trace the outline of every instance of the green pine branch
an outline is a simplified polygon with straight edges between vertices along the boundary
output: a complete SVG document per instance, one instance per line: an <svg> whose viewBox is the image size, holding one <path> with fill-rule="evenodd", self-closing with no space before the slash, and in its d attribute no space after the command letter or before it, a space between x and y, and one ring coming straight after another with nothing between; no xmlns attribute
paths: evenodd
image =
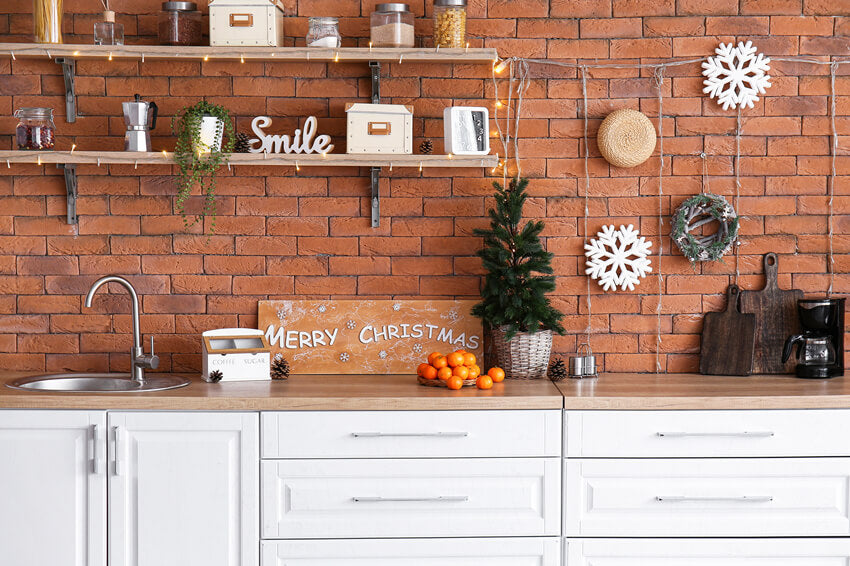
<svg viewBox="0 0 850 566"><path fill-rule="evenodd" d="M496 207L489 210L490 229L476 229L475 234L482 237L484 245L477 253L487 271L481 291L482 301L473 308L473 314L481 318L491 328L507 326L506 338L510 339L518 332L535 332L542 329L548 329L560 334L566 333L560 321L564 315L551 306L546 294L555 290L555 280L551 263L553 255L545 250L540 239L544 226L543 221L530 221L521 226L523 207L527 198L526 190L528 179L512 179L506 188L494 181Z"/></svg>

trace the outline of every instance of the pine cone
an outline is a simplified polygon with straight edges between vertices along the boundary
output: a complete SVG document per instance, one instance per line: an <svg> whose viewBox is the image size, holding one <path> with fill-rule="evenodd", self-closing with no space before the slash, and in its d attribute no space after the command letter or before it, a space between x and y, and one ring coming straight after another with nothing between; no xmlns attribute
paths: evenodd
<svg viewBox="0 0 850 566"><path fill-rule="evenodd" d="M287 380L290 374L290 366L287 360L279 353L274 356L270 371L272 380Z"/></svg>
<svg viewBox="0 0 850 566"><path fill-rule="evenodd" d="M209 373L209 381L213 383L217 383L221 381L223 377L223 373L219 370L215 370Z"/></svg>
<svg viewBox="0 0 850 566"><path fill-rule="evenodd" d="M562 358L558 357L549 366L547 374L549 379L556 382L562 380L568 376L567 368Z"/></svg>
<svg viewBox="0 0 850 566"><path fill-rule="evenodd" d="M233 153L249 153L249 144L250 136L243 132L239 132L235 134L234 141L234 146Z"/></svg>
<svg viewBox="0 0 850 566"><path fill-rule="evenodd" d="M426 139L420 144L419 149L421 154L428 155L432 153L433 149L433 144L430 139Z"/></svg>

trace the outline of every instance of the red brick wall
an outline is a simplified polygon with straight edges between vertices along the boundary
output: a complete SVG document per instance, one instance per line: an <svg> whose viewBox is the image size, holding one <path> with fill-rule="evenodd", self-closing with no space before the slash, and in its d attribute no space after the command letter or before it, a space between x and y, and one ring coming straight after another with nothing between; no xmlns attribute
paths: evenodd
<svg viewBox="0 0 850 566"><path fill-rule="evenodd" d="M479 169L396 171L382 178L382 227L370 229L367 172L349 169L238 167L220 174L217 232L208 242L199 228L186 233L174 211L174 188L168 167L140 166L80 167L79 229L64 224L64 184L56 168L19 165L0 168L0 367L11 369L126 369L130 327L126 296L100 296L93 311L82 311L81 296L96 277L110 273L129 275L143 295L142 332L157 334L165 370L198 369L199 333L209 328L256 324L256 300L271 297L468 297L477 295L480 271L472 229L486 224L491 180ZM750 39L769 56L850 55L850 1L835 0L471 0L469 29L474 45L497 47L502 56L581 58L612 62L705 57L722 41ZM827 195L830 166L829 73L827 66L775 62L773 85L762 102L743 113L740 214L744 215L739 263L744 288L760 287L761 253L780 253L781 285L820 295L827 291ZM295 128L296 119L315 114L322 130L333 134L339 151L344 147L343 104L370 96L367 66L358 64L80 61L77 86L81 116L73 125L58 117L59 148L122 149L121 102L138 92L159 102L163 118L153 137L155 148L173 148L168 117L202 96L230 108L244 132L255 114L270 114L279 133ZM554 254L559 287L552 299L565 313L569 335L556 340L556 351L571 352L585 325L583 258L583 185L581 86L573 69L535 66L524 107L520 144L524 172L532 178L528 217L546 217L546 245ZM734 195L735 115L702 96L699 63L670 69L663 87L665 120L664 214L701 188L701 151L708 153L709 190ZM666 371L692 371L697 367L701 313L722 308L722 293L735 270L735 258L692 268L664 237L661 364ZM451 103L492 105L493 90L488 66L389 65L383 91L386 101L414 105L417 142L427 135L441 151L441 108ZM651 371L655 366L657 278L650 277L634 292L601 294L593 284L593 347L607 371ZM590 231L608 223L633 223L648 235L656 235L658 158L629 171L611 168L599 156L591 140ZM38 104L64 112L62 77L54 62L0 57L0 150L12 147L13 109ZM634 107L656 117L657 103L651 69L592 70L588 83L591 139L603 116L615 108ZM339 15L346 44L364 43L373 0L288 0L287 36L303 37L309 15ZM850 162L843 149L837 161L835 237L837 293L850 290L850 216ZM116 1L130 43L153 43L158 0ZM0 18L0 41L29 41L31 0L5 0ZM66 1L68 41L87 42L99 3L95 0ZM837 128L842 137L850 135L850 63L838 68ZM414 0L411 7L421 17L430 1ZM419 17L418 32L426 35L430 21Z"/></svg>

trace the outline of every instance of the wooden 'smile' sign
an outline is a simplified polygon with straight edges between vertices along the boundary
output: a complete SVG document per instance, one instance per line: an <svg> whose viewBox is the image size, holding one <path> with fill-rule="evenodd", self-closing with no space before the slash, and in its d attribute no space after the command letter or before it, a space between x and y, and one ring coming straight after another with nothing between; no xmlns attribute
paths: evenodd
<svg viewBox="0 0 850 566"><path fill-rule="evenodd" d="M470 314L475 301L375 300L299 300L259 301L258 316L259 326L270 343L272 356L280 352L290 363L293 374L368 374L413 373L432 351L449 352L463 348L481 358L483 342L481 321Z"/></svg>

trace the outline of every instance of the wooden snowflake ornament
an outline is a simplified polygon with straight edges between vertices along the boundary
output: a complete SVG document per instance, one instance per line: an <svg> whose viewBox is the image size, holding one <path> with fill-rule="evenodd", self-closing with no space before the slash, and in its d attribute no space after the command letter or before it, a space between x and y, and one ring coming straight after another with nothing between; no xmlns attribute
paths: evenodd
<svg viewBox="0 0 850 566"><path fill-rule="evenodd" d="M727 45L722 43L715 51L717 55L702 63L705 87L702 92L709 94L710 98L717 98L717 103L725 109L743 107L753 108L754 102L759 100L758 94L764 94L766 89L772 85L768 74L770 59L759 53L750 40L745 43L739 42L736 48L732 43Z"/></svg>
<svg viewBox="0 0 850 566"><path fill-rule="evenodd" d="M631 224L626 227L621 225L619 231L612 225L603 226L597 237L584 246L586 251L586 274L599 283L605 291L614 290L619 286L623 290L631 290L651 271L650 250L652 243L640 236Z"/></svg>

